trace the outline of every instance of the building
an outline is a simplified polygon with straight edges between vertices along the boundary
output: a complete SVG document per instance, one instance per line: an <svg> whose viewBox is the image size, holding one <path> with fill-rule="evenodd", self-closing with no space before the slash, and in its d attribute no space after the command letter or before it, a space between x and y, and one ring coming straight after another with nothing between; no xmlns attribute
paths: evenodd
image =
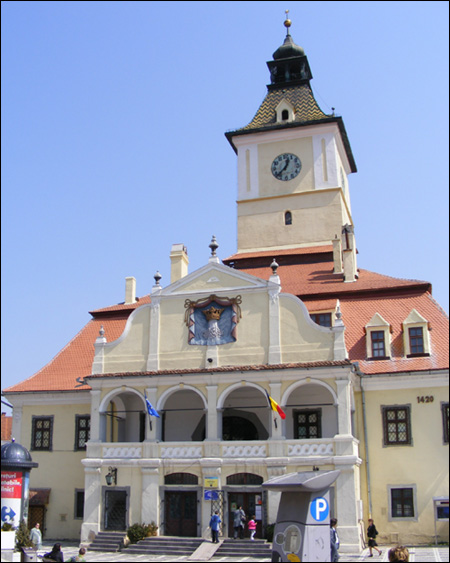
<svg viewBox="0 0 450 563"><path fill-rule="evenodd" d="M163 288L157 273L151 294L138 299L134 277L126 279L125 302L91 312L92 319L53 360L33 376L3 392L14 406L13 435L31 451L40 468L31 477L30 525L39 519L48 537L92 539L101 530L123 530L135 522L156 522L162 535L201 536L208 525L212 506L221 509L224 535L232 534L232 510L239 505L258 520L257 537L276 519L278 496L260 487L268 478L286 473L319 469L340 469L340 475L332 490L332 512L339 520L341 550L355 550L361 546L361 525L371 514L387 542L428 543L435 535L448 540L448 318L432 298L430 282L398 279L359 269L348 177L357 169L342 117L322 113L309 86L312 76L304 50L293 42L286 19L287 37L268 64L271 82L265 99L247 127L225 134L238 159L238 252L220 262L214 237L204 266L189 274L187 250L182 243L171 246L171 283ZM267 394L283 408L285 420L269 408ZM161 417L147 415L146 399Z"/></svg>

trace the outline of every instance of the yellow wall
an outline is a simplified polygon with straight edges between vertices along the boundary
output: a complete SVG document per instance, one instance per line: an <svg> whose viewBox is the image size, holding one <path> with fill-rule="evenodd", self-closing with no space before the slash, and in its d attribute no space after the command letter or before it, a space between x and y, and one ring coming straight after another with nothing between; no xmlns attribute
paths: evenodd
<svg viewBox="0 0 450 563"><path fill-rule="evenodd" d="M390 542L392 533L398 533L400 543L422 543L434 535L433 497L448 495L448 445L443 445L443 430L441 408L441 402L448 401L448 391L444 388L411 388L383 391L367 391L366 396L371 486L372 492L372 515L383 540ZM383 428L381 407L394 405L411 405L412 446L383 446ZM389 496L386 484L395 485L416 486L417 498L418 520L413 522L394 519L389 522ZM433 403L417 403L417 396L434 396ZM448 523L438 525L438 531L448 538Z"/></svg>

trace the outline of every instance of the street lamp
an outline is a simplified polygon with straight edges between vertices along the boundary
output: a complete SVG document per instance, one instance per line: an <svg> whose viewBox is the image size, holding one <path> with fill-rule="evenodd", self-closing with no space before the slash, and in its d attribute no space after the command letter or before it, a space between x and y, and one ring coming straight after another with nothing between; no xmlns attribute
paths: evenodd
<svg viewBox="0 0 450 563"><path fill-rule="evenodd" d="M108 470L109 472L105 477L107 484L108 485L113 485L111 484L117 485L117 468L109 467Z"/></svg>

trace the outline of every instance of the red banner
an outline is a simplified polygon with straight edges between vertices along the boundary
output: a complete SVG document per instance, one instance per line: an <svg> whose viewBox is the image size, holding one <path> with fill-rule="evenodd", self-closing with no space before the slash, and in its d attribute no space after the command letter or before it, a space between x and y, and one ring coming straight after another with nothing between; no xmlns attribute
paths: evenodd
<svg viewBox="0 0 450 563"><path fill-rule="evenodd" d="M2 499L5 498L21 499L22 495L23 473L20 471L1 471L1 495Z"/></svg>

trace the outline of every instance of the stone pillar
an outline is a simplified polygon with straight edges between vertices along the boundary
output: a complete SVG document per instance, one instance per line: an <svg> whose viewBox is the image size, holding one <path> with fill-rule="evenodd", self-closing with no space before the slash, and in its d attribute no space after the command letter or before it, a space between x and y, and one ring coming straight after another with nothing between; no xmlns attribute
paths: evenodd
<svg viewBox="0 0 450 563"><path fill-rule="evenodd" d="M362 549L358 519L358 505L360 497L359 482L359 466L356 464L347 464L341 465L336 462L335 467L341 472L336 482L335 488L336 494L336 517L338 520L338 530L340 541L340 551L344 553L347 552L358 552Z"/></svg>
<svg viewBox="0 0 450 563"><path fill-rule="evenodd" d="M80 542L86 544L92 542L96 534L101 530L101 520L102 502L101 493L102 491L100 478L101 474L100 460L96 460L100 464L85 466L85 493L84 518L81 530L81 535ZM91 460L83 460L83 462L88 462Z"/></svg>
<svg viewBox="0 0 450 563"><path fill-rule="evenodd" d="M271 427L270 438L272 440L280 440L284 438L285 434L284 429L285 423L278 414L274 411L268 406L270 414ZM281 407L281 383L270 383L269 386L270 389L269 394ZM278 452L276 455L280 455ZM275 424L275 419L276 421L276 427Z"/></svg>
<svg viewBox="0 0 450 563"><path fill-rule="evenodd" d="M149 352L147 362L147 371L157 371L159 368L159 348L160 326L160 305L161 299L160 295L162 290L158 280L155 286L153 286L151 295L149 333Z"/></svg>
<svg viewBox="0 0 450 563"><path fill-rule="evenodd" d="M217 393L218 385L207 385L207 390L208 408L206 418L206 440L211 441L217 441L220 439L218 435L218 427L219 429L218 421L217 398Z"/></svg>
<svg viewBox="0 0 450 563"><path fill-rule="evenodd" d="M141 522L148 524L154 521L160 528L160 517L159 478L159 467L141 467L142 479L142 487L141 510Z"/></svg>
<svg viewBox="0 0 450 563"><path fill-rule="evenodd" d="M282 360L281 351L280 321L279 298L279 294L281 290L281 286L269 289L269 340L268 363L272 365L280 364ZM279 280L279 276L271 276L269 281Z"/></svg>
<svg viewBox="0 0 450 563"><path fill-rule="evenodd" d="M145 436L145 441L149 441L156 442L161 433L161 420L155 417L150 417L147 412L146 413ZM146 388L145 391L148 399L154 408L156 409L157 395L157 387L153 388ZM152 425L152 431L150 428L149 418L151 419ZM146 411L147 411L147 407L145 406Z"/></svg>
<svg viewBox="0 0 450 563"><path fill-rule="evenodd" d="M277 520L278 509L281 496L281 493L273 490L267 490L267 519L268 517L267 524L271 524L276 522ZM268 479L281 476L287 473L287 465L278 465L276 466L268 466L267 469Z"/></svg>
<svg viewBox="0 0 450 563"><path fill-rule="evenodd" d="M351 384L349 375L342 378L336 379L338 404L338 435L351 436L352 432L351 425Z"/></svg>
<svg viewBox="0 0 450 563"><path fill-rule="evenodd" d="M100 408L101 392L100 390L90 390L91 400L91 404L90 427L90 435L89 442L100 442L101 440Z"/></svg>

